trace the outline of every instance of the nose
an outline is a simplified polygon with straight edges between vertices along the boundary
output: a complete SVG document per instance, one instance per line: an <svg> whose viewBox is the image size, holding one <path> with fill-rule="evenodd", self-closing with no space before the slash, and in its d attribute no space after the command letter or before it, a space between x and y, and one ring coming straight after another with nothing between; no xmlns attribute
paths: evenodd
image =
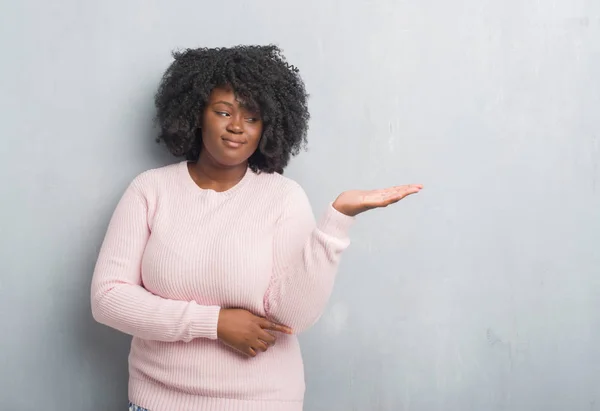
<svg viewBox="0 0 600 411"><path fill-rule="evenodd" d="M242 121L241 116L237 115L234 115L230 117L231 121L228 123L227 127L227 131L228 131L234 134L241 134L243 131Z"/></svg>

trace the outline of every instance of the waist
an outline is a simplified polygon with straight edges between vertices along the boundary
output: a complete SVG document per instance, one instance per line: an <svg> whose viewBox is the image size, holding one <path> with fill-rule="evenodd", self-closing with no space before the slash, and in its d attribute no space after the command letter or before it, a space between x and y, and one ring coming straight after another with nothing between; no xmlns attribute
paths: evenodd
<svg viewBox="0 0 600 411"><path fill-rule="evenodd" d="M218 341L203 339L197 339L188 343L180 342L169 343L133 338L129 359L130 386L135 386L136 381L150 383L161 387L171 395L244 400L285 401L302 401L305 389L303 363L297 337L279 334L276 344L253 358L241 354Z"/></svg>
<svg viewBox="0 0 600 411"><path fill-rule="evenodd" d="M302 411L303 407L303 401L254 400L244 400L224 398L215 398L199 396L188 394L176 393L168 390L164 387L150 382L131 379L129 386L129 395L132 400L143 402L149 411L237 411Z"/></svg>

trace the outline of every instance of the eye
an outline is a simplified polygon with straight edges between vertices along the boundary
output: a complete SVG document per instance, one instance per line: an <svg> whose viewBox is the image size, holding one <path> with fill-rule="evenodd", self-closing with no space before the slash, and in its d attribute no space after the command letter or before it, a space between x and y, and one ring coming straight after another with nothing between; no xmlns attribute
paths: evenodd
<svg viewBox="0 0 600 411"><path fill-rule="evenodd" d="M215 113L219 116L225 117L229 116L229 113L225 112L215 111Z"/></svg>
<svg viewBox="0 0 600 411"><path fill-rule="evenodd" d="M257 122L258 120L258 118L247 118L246 120L251 123Z"/></svg>

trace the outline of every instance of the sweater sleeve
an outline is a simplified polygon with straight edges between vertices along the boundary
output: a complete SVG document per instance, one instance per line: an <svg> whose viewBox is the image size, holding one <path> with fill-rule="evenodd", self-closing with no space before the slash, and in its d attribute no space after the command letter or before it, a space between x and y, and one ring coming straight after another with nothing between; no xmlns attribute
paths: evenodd
<svg viewBox="0 0 600 411"><path fill-rule="evenodd" d="M330 205L318 223L316 224L309 201L304 191L298 186L291 193L276 228L274 238L274 264L273 275L265 297L265 311L270 319L290 327L297 334L306 330L318 320L326 306L332 291L336 274L342 253L350 244L348 233L354 219L339 212Z"/></svg>
<svg viewBox="0 0 600 411"><path fill-rule="evenodd" d="M202 306L193 301L181 301L166 299L151 293L143 287L141 273L142 258L150 233L148 221L148 203L134 182L127 189L117 206L112 217L96 263L91 286L91 307L93 316L96 321L128 334L145 339L170 342L179 341L188 342L196 338L217 339L217 324L220 308L216 306Z"/></svg>

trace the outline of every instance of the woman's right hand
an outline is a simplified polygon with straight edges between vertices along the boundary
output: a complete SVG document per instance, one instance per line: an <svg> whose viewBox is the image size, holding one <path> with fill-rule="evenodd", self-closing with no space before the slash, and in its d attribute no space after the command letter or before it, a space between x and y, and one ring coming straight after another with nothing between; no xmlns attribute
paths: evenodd
<svg viewBox="0 0 600 411"><path fill-rule="evenodd" d="M293 334L290 328L255 315L244 309L221 309L219 315L217 329L217 335L219 339L227 345L236 350L251 357L255 357L257 353L266 351L269 347L275 343L276 337L267 330L285 333L286 334Z"/></svg>

